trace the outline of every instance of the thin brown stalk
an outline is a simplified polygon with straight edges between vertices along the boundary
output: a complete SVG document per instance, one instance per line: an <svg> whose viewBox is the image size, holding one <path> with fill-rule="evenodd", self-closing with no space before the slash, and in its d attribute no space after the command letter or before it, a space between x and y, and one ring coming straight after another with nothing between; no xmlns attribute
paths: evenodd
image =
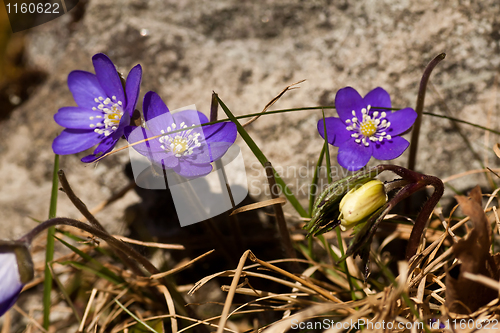
<svg viewBox="0 0 500 333"><path fill-rule="evenodd" d="M290 236L287 224L284 216L283 211L281 204L274 204L273 206L279 231L286 255L290 258L297 258ZM279 199L278 188L274 174L274 169L269 161L265 163L264 169L265 169L272 199ZM293 267L295 272L299 272L299 267L297 263L292 262Z"/></svg>

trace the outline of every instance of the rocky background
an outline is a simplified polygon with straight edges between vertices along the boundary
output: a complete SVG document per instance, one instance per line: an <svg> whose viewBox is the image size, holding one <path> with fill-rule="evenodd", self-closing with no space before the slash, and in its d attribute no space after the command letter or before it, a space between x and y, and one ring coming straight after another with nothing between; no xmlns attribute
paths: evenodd
<svg viewBox="0 0 500 333"><path fill-rule="evenodd" d="M363 94L380 85L390 93L395 107L415 106L419 82L425 65L440 52L448 54L433 72L426 102L426 111L455 117L499 130L498 75L500 60L500 2L496 0L398 1L325 1L151 0L84 0L67 15L23 33L22 59L28 69L40 74L38 85L22 98L11 91L9 101L18 105L0 124L0 238L18 237L36 224L31 218L42 220L47 217L53 164L52 141L62 129L52 119L59 107L75 105L66 83L68 72L77 69L92 71L91 56L99 52L106 53L123 73L140 62L144 71L141 96L150 89L159 93L171 110L193 104L208 115L212 90L216 92L235 114L242 115L259 111L287 85L305 79L298 89L289 91L273 108L332 105L337 90L350 84ZM322 113L317 111L302 111L263 117L246 129L274 165L283 167L283 177L296 188L309 183L322 143L315 126ZM417 166L419 171L442 177L481 167L450 120L426 116L422 125ZM94 207L127 184L123 170L129 154L122 152L108 157L96 166L83 164L78 160L87 154L61 157L61 165L74 189L89 208ZM491 167L498 167L499 163L492 151L493 144L500 141L499 137L462 124L461 130L479 157ZM141 200L133 191L97 216L112 232L124 232L124 208ZM252 192L256 195L265 178L255 159L240 139ZM483 176L470 176L450 182L456 189L463 190L484 180ZM58 210L60 216L80 217L61 192ZM293 170L306 165L306 177L296 176ZM0 12L4 28L9 30L3 6ZM406 165L408 158L405 154L394 163ZM327 116L335 115L334 110L327 110ZM11 42L6 49L16 47Z"/></svg>

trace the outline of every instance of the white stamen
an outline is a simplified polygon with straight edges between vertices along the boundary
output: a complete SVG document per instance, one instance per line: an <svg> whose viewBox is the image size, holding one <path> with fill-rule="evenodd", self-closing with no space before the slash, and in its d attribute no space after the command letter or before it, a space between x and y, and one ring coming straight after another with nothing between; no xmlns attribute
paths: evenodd
<svg viewBox="0 0 500 333"><path fill-rule="evenodd" d="M367 107L360 110L362 116L360 120L356 115L356 111L352 109L351 113L353 117L345 121L346 126L346 130L351 131L350 136L355 139L354 141L359 144L362 144L368 148L370 142L381 142L385 139L390 140L393 138L389 135L387 135L387 130L391 124L387 119L383 119L387 116L386 112L375 111L370 115L371 105L368 105Z"/></svg>

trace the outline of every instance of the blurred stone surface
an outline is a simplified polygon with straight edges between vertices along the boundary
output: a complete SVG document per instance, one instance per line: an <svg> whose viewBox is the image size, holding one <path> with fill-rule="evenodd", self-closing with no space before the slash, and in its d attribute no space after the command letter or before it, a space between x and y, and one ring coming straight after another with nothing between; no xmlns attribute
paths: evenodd
<svg viewBox="0 0 500 333"><path fill-rule="evenodd" d="M420 78L425 65L439 53L446 52L447 58L433 71L425 111L444 114L447 107L454 117L499 130L498 73L500 62L500 4L497 0L475 1L337 1L268 1L122 0L90 0L70 14L30 30L27 36L27 54L30 64L48 73L45 83L2 124L0 151L0 232L3 238L19 236L35 223L29 217L41 220L47 218L53 165L52 140L62 130L51 118L59 107L75 105L66 84L67 73L76 69L92 71L91 56L99 52L106 53L123 73L141 62L144 72L141 97L150 89L159 93L171 110L192 104L208 115L211 94L214 90L236 115L258 112L287 85L306 78L299 88L286 93L273 108L332 105L337 90L348 85L355 87L363 95L375 87L382 86L391 94L394 107L414 107ZM263 117L246 129L275 166L282 168L284 177L296 190L310 182L322 142L315 125L321 116L321 111L301 111ZM423 121L417 167L422 172L444 177L481 167L448 120L426 116ZM114 192L125 186L127 181L122 171L129 157L125 151L107 158L96 166L83 164L78 160L87 154L61 157L61 165L75 191L90 208L96 206ZM498 137L466 125L460 125L476 152L494 168L500 164L491 149ZM140 199L131 191L127 196L96 216L113 232L123 231L123 209ZM266 176L241 139L251 193L258 195ZM58 216L80 217L62 192L59 201ZM458 179L450 184L463 190L485 177L477 176ZM394 163L406 165L407 158L405 154ZM326 110L326 116L335 116L334 110ZM305 189L299 196L305 205ZM336 149L332 148L334 165Z"/></svg>

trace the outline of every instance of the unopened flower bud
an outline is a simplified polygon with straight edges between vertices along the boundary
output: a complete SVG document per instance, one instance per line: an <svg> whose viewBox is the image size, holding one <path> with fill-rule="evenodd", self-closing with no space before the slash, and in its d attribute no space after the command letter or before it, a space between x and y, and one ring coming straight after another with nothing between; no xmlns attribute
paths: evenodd
<svg viewBox="0 0 500 333"><path fill-rule="evenodd" d="M341 226L342 230L348 229L365 220L373 213L387 202L387 195L385 191L384 184L378 180L373 180L366 183L359 188L350 190L342 199L339 205Z"/></svg>

